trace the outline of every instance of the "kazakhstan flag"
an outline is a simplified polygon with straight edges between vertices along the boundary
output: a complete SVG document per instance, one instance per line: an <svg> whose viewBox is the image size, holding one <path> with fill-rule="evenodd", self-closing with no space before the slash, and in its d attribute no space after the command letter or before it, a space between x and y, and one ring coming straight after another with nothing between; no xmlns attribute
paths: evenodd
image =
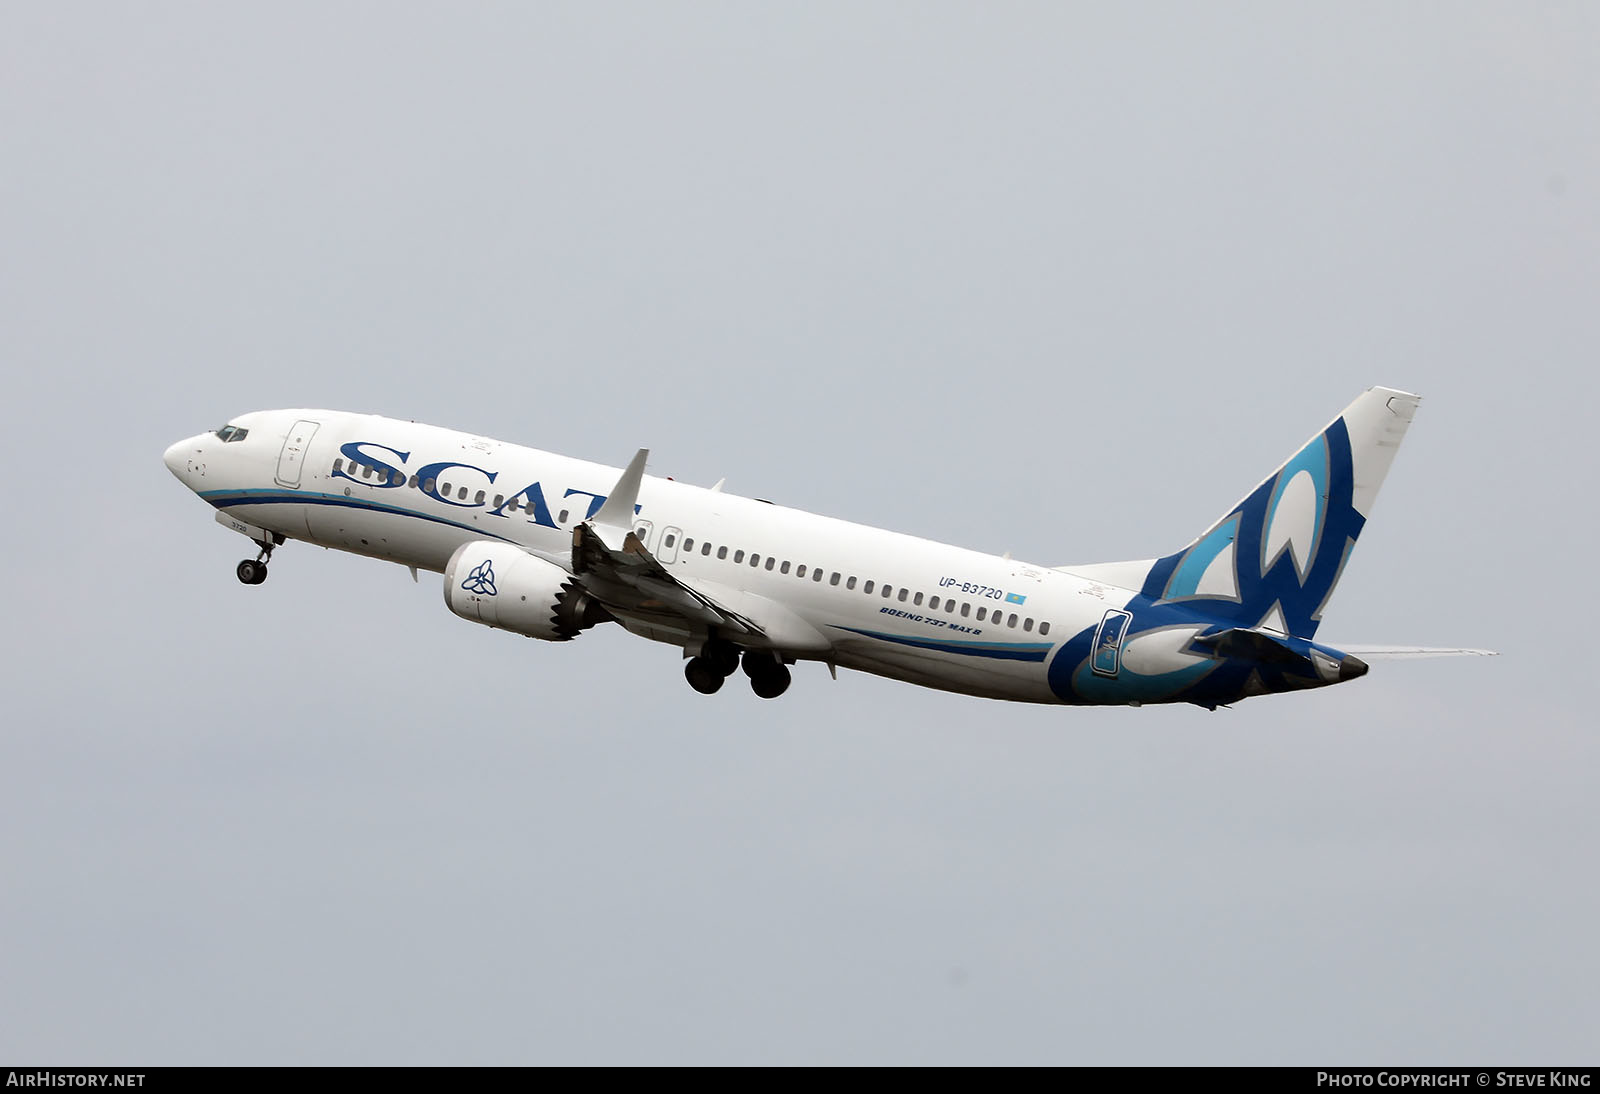
<svg viewBox="0 0 1600 1094"><path fill-rule="evenodd" d="M1025 603L1026 597L1027 596L1013 593L1008 593L1005 598L1007 603L1012 604L1021 605Z"/></svg>

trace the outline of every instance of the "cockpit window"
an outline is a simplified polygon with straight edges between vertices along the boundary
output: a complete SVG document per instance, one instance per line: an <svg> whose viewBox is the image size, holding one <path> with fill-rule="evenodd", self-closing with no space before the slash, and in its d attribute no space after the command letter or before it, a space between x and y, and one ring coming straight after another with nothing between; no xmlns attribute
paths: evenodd
<svg viewBox="0 0 1600 1094"><path fill-rule="evenodd" d="M240 441L246 438L249 430L233 425L227 425L215 431L216 436L225 443Z"/></svg>

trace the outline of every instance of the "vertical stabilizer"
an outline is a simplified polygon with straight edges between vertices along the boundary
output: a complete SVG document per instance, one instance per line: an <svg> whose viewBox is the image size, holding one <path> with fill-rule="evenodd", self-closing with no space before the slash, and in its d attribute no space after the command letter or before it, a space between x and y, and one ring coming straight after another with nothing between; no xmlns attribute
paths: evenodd
<svg viewBox="0 0 1600 1094"><path fill-rule="evenodd" d="M1202 535L1182 550L1153 562L1140 591L1153 601L1190 603L1234 626L1257 627L1304 638L1312 638L1328 600L1369 515L1379 489L1420 401L1417 395L1377 386L1363 393L1341 415L1311 439Z"/></svg>
<svg viewBox="0 0 1600 1094"><path fill-rule="evenodd" d="M1313 638L1323 611L1376 500L1376 496L1421 399L1417 395L1381 387L1371 387L1200 536L1183 549L1160 559L1058 567L1078 576L1139 592L1151 602L1191 604L1220 622L1305 638Z"/></svg>

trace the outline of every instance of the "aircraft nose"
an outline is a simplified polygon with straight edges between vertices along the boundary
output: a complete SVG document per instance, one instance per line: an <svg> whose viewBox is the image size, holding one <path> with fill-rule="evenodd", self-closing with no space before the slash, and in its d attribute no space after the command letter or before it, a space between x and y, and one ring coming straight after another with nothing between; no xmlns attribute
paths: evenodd
<svg viewBox="0 0 1600 1094"><path fill-rule="evenodd" d="M164 462L171 473L181 481L185 481L186 474L191 468L193 459L197 450L197 438L188 438L172 444L164 453Z"/></svg>

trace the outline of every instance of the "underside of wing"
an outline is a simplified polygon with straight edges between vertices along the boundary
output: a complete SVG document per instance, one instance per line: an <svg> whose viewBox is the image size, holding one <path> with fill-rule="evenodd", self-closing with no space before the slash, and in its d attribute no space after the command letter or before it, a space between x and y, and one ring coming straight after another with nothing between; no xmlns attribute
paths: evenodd
<svg viewBox="0 0 1600 1094"><path fill-rule="evenodd" d="M573 529L572 571L588 591L614 613L671 623L690 624L692 628L717 628L727 635L762 636L765 631L750 619L716 602L713 598L676 578L647 550L635 532L584 523Z"/></svg>

